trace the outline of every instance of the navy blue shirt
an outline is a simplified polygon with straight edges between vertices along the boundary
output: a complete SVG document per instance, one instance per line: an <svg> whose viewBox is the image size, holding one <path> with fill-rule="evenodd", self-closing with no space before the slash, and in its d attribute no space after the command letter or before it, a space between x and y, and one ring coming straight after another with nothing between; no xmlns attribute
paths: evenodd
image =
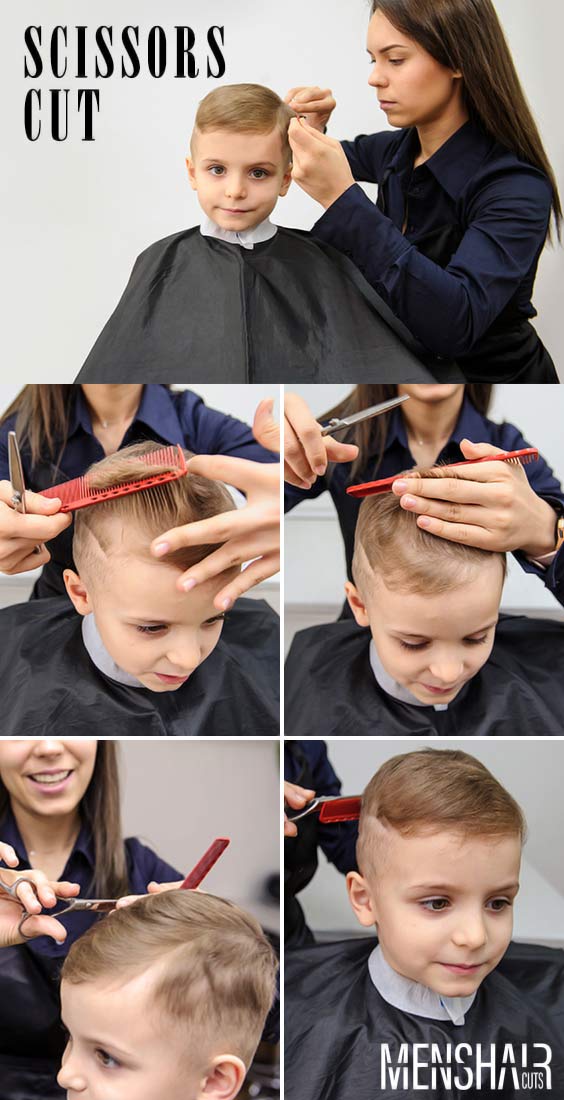
<svg viewBox="0 0 564 1100"><path fill-rule="evenodd" d="M469 121L451 136L424 164L412 167L420 146L415 128L360 136L342 144L355 180L379 184L377 207L356 183L330 206L314 227L311 234L350 256L369 282L426 348L440 357L462 357L469 354L503 313L510 325L536 315L530 300L537 267L549 224L552 193L548 177L501 146L480 127Z"/></svg>
<svg viewBox="0 0 564 1100"><path fill-rule="evenodd" d="M285 511L289 511L301 501L317 497L326 491L330 492L335 505L345 545L347 576L352 580L352 559L354 551L354 535L361 501L346 495L346 487L352 483L350 479L351 463L333 465L330 473L318 478L310 490L301 490L289 484L285 484ZM535 445L526 441L517 428L507 423L497 424L478 412L470 400L465 396L457 423L448 442L437 457L437 464L465 460L459 445L464 438L493 445L505 450L516 450ZM403 417L400 409L395 409L389 416L389 424L381 464L377 465L378 457L376 453L371 454L364 469L357 474L354 480L358 483L396 475L417 465L410 451ZM564 513L564 493L559 482L544 459L540 455L538 460L523 467L531 486L537 494L550 503L559 515ZM530 561L517 550L514 555L524 570L538 575L560 603L564 605L564 548L561 548L549 568L544 570Z"/></svg>
<svg viewBox="0 0 564 1100"><path fill-rule="evenodd" d="M174 392L161 384L144 385L140 406L120 445L120 449L143 440L154 440L167 445L179 444L197 454L221 454L262 462L277 462L279 457L257 443L249 426L227 414L207 407L201 397L189 390ZM76 397L70 415L68 437L57 466L47 458L32 466L29 448L24 443L21 447L22 463L26 487L37 492L58 482L82 476L89 466L105 457L103 447L94 434L89 409L81 387L76 385ZM35 596L64 594L63 570L72 566L72 525L48 545L53 559L46 565L34 591ZM15 414L0 426L0 480L9 479L7 432L14 429L16 420ZM55 442L55 455L59 451Z"/></svg>
<svg viewBox="0 0 564 1100"><path fill-rule="evenodd" d="M326 743L320 740L296 740L286 742L284 748L284 777L286 781L315 790L317 795L339 795L342 791L342 785L328 758ZM357 869L356 854L356 842L358 835L358 822L347 822L332 824L320 823L317 818L317 842L329 862L345 875L350 871ZM290 853L295 843L294 838L287 838L285 842L286 851ZM345 792L353 795L359 792Z"/></svg>
<svg viewBox="0 0 564 1100"><path fill-rule="evenodd" d="M171 882L180 880L185 876L163 860L136 838L129 838L124 841L125 846L129 885L129 892L133 894L146 894L149 881ZM83 825L60 879L80 884L80 897L93 897L91 886L95 865L93 840L89 827ZM67 938L63 944L58 944L48 936L37 937L27 942L26 947L35 955L63 960L73 944L89 927L100 919L98 915L86 912L77 912L64 915L61 920L67 930ZM27 852L13 814L9 810L0 825L0 839L14 848L19 860L17 871L24 873L31 868ZM66 901L62 901L55 907L47 911L49 915L56 916L59 909L64 907ZM0 867L7 867L5 863L0 860Z"/></svg>

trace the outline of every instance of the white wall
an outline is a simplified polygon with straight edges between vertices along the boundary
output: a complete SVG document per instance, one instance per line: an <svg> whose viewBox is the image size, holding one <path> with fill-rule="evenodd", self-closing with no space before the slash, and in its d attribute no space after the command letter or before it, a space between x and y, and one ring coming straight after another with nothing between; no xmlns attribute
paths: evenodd
<svg viewBox="0 0 564 1100"><path fill-rule="evenodd" d="M341 606L345 571L342 540L331 497L326 493L316 500L301 504L285 517L285 603L290 604ZM498 385L494 391L495 396L490 416L493 420L510 422L517 426L532 445L537 446L558 477L564 477L564 446L562 433L564 420L564 392L560 386ZM559 604L536 577L526 573L511 558L502 603L503 609L558 610ZM336 385L292 386L309 403L314 415L319 416L349 392L349 387ZM319 543L323 544L323 569L319 568Z"/></svg>
<svg viewBox="0 0 564 1100"><path fill-rule="evenodd" d="M560 845L554 842L564 831L564 806L561 795L564 766L564 742L560 740L463 740L447 739L439 748L460 748L480 759L520 804L528 821L529 834L525 849L520 893L515 905L515 939L564 945L564 868ZM343 794L359 794L383 762L394 755L429 747L428 741L413 738L408 740L375 740L353 741L344 739L327 742L329 759L342 782ZM361 932L348 903L345 880L321 855L319 870L310 884L299 896L311 927L321 930Z"/></svg>
<svg viewBox="0 0 564 1100"><path fill-rule="evenodd" d="M231 837L231 844L203 884L204 889L236 900L250 908L272 928L276 926L276 907L265 899L263 890L265 878L279 869L279 747L277 743L245 740L186 741L177 739L163 739L155 741L119 741L124 788L123 819L125 836L135 835L175 867L187 874L216 836Z"/></svg>
<svg viewBox="0 0 564 1100"><path fill-rule="evenodd" d="M1 41L0 90L3 108L2 239L2 300L10 306L5 310L1 375L4 381L18 371L26 381L72 382L126 283L135 256L150 242L199 221L198 202L185 181L184 158L197 102L217 83L211 79L177 80L167 73L160 81L142 75L132 82L115 77L97 82L102 98L94 144L83 143L77 123L64 145L43 138L32 144L24 137L23 99L32 82L24 80L24 28L31 24L43 25L45 34L55 25L112 25L117 30L129 23L140 26L142 38L156 22L169 28L190 23L200 42L210 24L225 25L227 70L223 82L258 81L284 94L292 84L315 83L332 86L339 104L330 129L335 136L350 137L387 126L366 83L368 68L364 51L368 9L366 0L314 0L266 5L258 0L242 0L235 6L224 0L170 0L157 7L149 0L96 0L22 0L4 6ZM564 152L561 140L560 54L564 19L561 1L497 0L496 4L526 90L560 181L564 178ZM564 344L559 311L564 273L564 255L561 249L543 254L534 297L539 311L538 329L558 365L564 360ZM320 209L295 186L276 212L280 224L310 228ZM57 81L47 75L39 83L45 94L50 87L91 87L96 81Z"/></svg>

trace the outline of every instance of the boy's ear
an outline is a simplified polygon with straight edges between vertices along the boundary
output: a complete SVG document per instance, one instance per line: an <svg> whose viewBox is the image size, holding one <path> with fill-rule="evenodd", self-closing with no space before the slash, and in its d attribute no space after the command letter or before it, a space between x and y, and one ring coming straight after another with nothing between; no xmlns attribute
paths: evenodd
<svg viewBox="0 0 564 1100"><path fill-rule="evenodd" d="M70 569L66 569L63 575L64 581L68 595L78 613L84 616L92 612L93 609L87 589L77 573Z"/></svg>
<svg viewBox="0 0 564 1100"><path fill-rule="evenodd" d="M239 1092L243 1084L246 1074L246 1068L242 1060L233 1054L217 1055L213 1060L209 1072L200 1087L197 1100L233 1100Z"/></svg>
<svg viewBox="0 0 564 1100"><path fill-rule="evenodd" d="M358 921L364 927L373 927L377 922L377 918L371 893L364 877L359 872L349 872L346 877L349 900Z"/></svg>
<svg viewBox="0 0 564 1100"><path fill-rule="evenodd" d="M197 191L197 187L195 175L195 167L193 162L190 157L186 157L186 165L190 184L193 190Z"/></svg>
<svg viewBox="0 0 564 1100"><path fill-rule="evenodd" d="M279 197L284 197L287 193L292 182L292 165L290 164L286 172L283 177L281 187L279 193Z"/></svg>
<svg viewBox="0 0 564 1100"><path fill-rule="evenodd" d="M370 626L370 621L365 604L356 587L352 582L347 581L345 584L345 591L348 602L354 617L358 625L364 627Z"/></svg>

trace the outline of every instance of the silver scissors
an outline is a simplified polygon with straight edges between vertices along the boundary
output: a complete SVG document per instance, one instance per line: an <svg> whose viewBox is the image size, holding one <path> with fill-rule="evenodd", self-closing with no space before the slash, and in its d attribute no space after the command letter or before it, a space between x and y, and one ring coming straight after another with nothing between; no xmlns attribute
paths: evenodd
<svg viewBox="0 0 564 1100"><path fill-rule="evenodd" d="M21 514L26 514L25 499L25 483L20 453L15 431L10 431L8 434L9 477L13 492L11 500L14 509ZM37 554L42 552L43 548L41 544L34 547L33 552Z"/></svg>
<svg viewBox="0 0 564 1100"><path fill-rule="evenodd" d="M325 436L329 434L333 434L355 424L384 413L398 406L409 399L409 395L407 394L394 398L360 411L342 419L334 418L326 425L322 428L321 435Z"/></svg>
<svg viewBox="0 0 564 1100"><path fill-rule="evenodd" d="M18 926L18 932L26 939L36 938L28 936L23 929L24 922L33 916L42 915L51 915L58 919L63 915L69 912L88 911L103 913L111 912L117 906L117 899L97 899L73 898L61 909L55 912L42 910L42 914L34 914L24 911ZM21 905L21 901L18 896L18 887L25 883L31 887L38 901L39 900L35 883L24 874L15 879L11 885L5 884L0 877L0 889L9 895Z"/></svg>

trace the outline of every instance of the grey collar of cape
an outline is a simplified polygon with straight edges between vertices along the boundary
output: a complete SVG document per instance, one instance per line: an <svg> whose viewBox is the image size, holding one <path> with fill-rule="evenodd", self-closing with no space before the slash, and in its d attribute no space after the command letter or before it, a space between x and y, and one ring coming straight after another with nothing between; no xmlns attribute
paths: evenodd
<svg viewBox="0 0 564 1100"><path fill-rule="evenodd" d="M399 974L387 963L379 944L369 956L368 965L370 977L378 992L386 1002L407 1013L429 1019L448 1021L459 1027L465 1023L465 1016L474 1002L477 991L466 997L450 997L442 996L425 986Z"/></svg>
<svg viewBox="0 0 564 1100"><path fill-rule="evenodd" d="M418 699L406 688L393 679L386 671L381 662L373 640L370 643L369 655L371 667L375 678L382 690L395 699L399 701L410 705L422 707L432 706L435 711L444 711L448 709L448 704L430 704L424 703Z"/></svg>
<svg viewBox="0 0 564 1100"><path fill-rule="evenodd" d="M117 665L107 651L99 634L94 614L90 613L82 618L82 635L84 644L90 658L99 671L112 680L123 685L136 688L144 688L139 680L123 670Z"/></svg>
<svg viewBox="0 0 564 1100"><path fill-rule="evenodd" d="M200 231L203 236L209 236L233 244L237 244L248 250L252 250L256 244L269 240L276 235L278 228L267 218L257 225L249 229L240 231L232 231L221 228L206 215L202 220L200 226Z"/></svg>

